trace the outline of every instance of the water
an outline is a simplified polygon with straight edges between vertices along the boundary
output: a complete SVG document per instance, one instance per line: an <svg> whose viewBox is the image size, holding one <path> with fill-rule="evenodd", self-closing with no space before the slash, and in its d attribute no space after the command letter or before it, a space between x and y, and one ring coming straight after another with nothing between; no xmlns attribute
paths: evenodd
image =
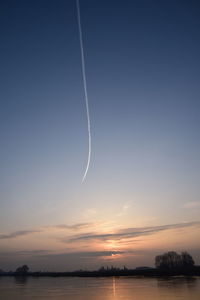
<svg viewBox="0 0 200 300"><path fill-rule="evenodd" d="M30 299L45 300L49 299L60 300L68 299L72 300L76 299L80 300L116 300L120 299L143 300L155 300L159 299L176 300L200 300L200 278L196 277L191 278L179 277L166 279L146 278L121 277L101 278L75 278L71 277L55 278L50 277L42 278L28 278L0 277L0 300L28 300Z"/></svg>

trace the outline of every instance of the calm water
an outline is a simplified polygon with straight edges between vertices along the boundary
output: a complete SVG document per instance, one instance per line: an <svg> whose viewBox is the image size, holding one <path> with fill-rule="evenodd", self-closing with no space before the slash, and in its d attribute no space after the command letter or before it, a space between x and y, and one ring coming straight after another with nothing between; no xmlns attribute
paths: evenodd
<svg viewBox="0 0 200 300"><path fill-rule="evenodd" d="M127 299L146 300L155 300L160 299L175 300L179 299L190 300L200 300L200 278L188 278L178 277L169 279L139 278L124 277L116 278L53 278L24 278L0 277L0 300L27 300L32 299L43 300L47 299L62 300L66 299L99 300Z"/></svg>

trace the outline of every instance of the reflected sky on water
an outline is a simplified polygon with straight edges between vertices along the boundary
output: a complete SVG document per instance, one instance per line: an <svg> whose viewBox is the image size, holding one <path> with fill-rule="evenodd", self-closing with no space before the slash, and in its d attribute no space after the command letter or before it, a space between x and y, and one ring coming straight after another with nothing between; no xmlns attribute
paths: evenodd
<svg viewBox="0 0 200 300"><path fill-rule="evenodd" d="M2 300L19 300L40 299L44 300L47 299L62 300L67 299L98 300L102 299L106 300L119 299L135 299L147 300L168 299L172 300L181 299L186 300L190 299L195 300L199 300L200 290L200 278L195 277L191 278L182 277L168 278L164 278L160 279L156 278L134 278L130 277L92 278L46 278L0 277L0 295Z"/></svg>

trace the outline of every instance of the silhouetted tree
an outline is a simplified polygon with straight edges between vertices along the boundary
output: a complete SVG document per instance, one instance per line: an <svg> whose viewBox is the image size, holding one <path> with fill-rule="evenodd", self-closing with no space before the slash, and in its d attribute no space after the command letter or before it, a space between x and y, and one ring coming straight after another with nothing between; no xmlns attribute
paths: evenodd
<svg viewBox="0 0 200 300"><path fill-rule="evenodd" d="M22 274L23 275L28 273L29 269L30 268L26 265L24 265L22 266L17 268L15 272L19 274Z"/></svg>
<svg viewBox="0 0 200 300"><path fill-rule="evenodd" d="M194 265L194 261L191 255L186 252L182 252L181 254L177 254L175 251L171 251L166 253L165 253L162 255L156 256L155 259L155 264L156 268L163 269L171 269L184 268L193 267Z"/></svg>
<svg viewBox="0 0 200 300"><path fill-rule="evenodd" d="M194 266L194 261L192 257L189 253L185 252L183 252L181 253L182 265L184 267L190 267Z"/></svg>

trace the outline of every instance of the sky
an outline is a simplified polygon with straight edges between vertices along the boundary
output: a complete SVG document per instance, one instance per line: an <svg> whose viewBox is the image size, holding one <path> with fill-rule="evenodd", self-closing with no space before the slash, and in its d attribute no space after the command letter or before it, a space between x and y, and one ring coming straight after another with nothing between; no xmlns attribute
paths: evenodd
<svg viewBox="0 0 200 300"><path fill-rule="evenodd" d="M190 252L196 263L200 265L200 247L198 242L200 230L200 99L199 81L200 77L200 3L195 0L170 0L166 1L152 0L80 0L80 9L91 125L92 150L90 166L85 181L81 183L87 162L88 148L87 120L81 66L81 57L76 4L76 0L1 0L0 5L0 142L0 269L11 270L26 262L32 270L48 270L63 271L79 269L95 269L105 265L135 267L143 265L153 266L155 255L171 250Z"/></svg>

